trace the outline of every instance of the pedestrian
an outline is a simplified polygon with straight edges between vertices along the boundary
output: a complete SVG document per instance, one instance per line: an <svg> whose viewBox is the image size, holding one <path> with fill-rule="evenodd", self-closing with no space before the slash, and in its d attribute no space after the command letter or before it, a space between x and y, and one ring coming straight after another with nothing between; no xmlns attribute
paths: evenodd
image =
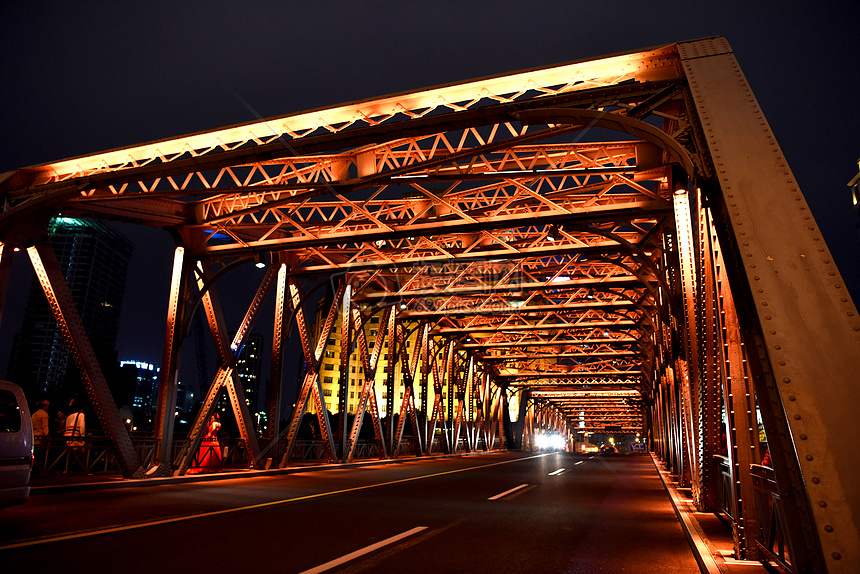
<svg viewBox="0 0 860 574"><path fill-rule="evenodd" d="M218 439L218 434L221 427L220 418L216 412L210 419L205 436L201 441L197 454L188 473L193 474L197 473L218 472L222 461L222 457L221 448Z"/></svg>
<svg viewBox="0 0 860 574"><path fill-rule="evenodd" d="M34 437L34 444L42 445L47 441L49 433L50 417L48 413L49 400L42 400L37 403L38 408L31 417Z"/></svg>
<svg viewBox="0 0 860 574"><path fill-rule="evenodd" d="M69 405L70 414L66 417L63 435L66 437L67 445L71 447L81 447L85 444L84 437L86 433L85 416L79 407L75 403L73 398Z"/></svg>

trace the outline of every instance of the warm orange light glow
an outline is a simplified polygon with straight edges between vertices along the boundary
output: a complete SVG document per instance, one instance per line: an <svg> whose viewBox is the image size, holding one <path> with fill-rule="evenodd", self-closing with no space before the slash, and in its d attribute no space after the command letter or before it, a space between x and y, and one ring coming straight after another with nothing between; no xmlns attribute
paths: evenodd
<svg viewBox="0 0 860 574"><path fill-rule="evenodd" d="M527 91L539 91L548 95L588 89L636 79L640 81L640 76L671 73L671 67L657 72L652 64L665 49L657 49L650 52L628 54L505 75L347 104L330 108L283 116L175 138L79 157L44 165L46 177L59 180L119 168L140 166L151 161L169 161L179 156L198 155L215 150L231 149L247 142L267 143L283 136L299 138L320 128L336 131L357 123L375 124L400 114L412 117L420 117L437 108L447 108L453 111L463 110L483 99L493 99L500 102L511 101Z"/></svg>

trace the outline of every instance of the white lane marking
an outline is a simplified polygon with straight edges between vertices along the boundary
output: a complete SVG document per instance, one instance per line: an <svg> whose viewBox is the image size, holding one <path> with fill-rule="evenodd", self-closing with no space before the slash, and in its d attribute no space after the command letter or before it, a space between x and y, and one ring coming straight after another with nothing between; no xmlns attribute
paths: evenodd
<svg viewBox="0 0 860 574"><path fill-rule="evenodd" d="M528 486L528 484L522 484L518 486L488 498L488 500L496 500L514 492L519 490Z"/></svg>
<svg viewBox="0 0 860 574"><path fill-rule="evenodd" d="M560 474L566 470L565 468L561 468L557 470L548 474L548 476L555 476Z"/></svg>
<svg viewBox="0 0 860 574"><path fill-rule="evenodd" d="M576 465L582 464L586 461L579 461L574 464Z"/></svg>
<svg viewBox="0 0 860 574"><path fill-rule="evenodd" d="M425 526L419 526L358 550L310 569L304 571L299 574L317 574L331 569L357 558L375 551L383 547L418 533L428 528Z"/></svg>
<svg viewBox="0 0 860 574"><path fill-rule="evenodd" d="M93 530L76 532L33 539L23 540L7 544L0 544L0 550L6 550L16 548L33 546L118 532L215 516L281 505L285 504L364 490L384 486L408 482L507 464L548 456L548 452L530 456L469 467L434 473L356 487L318 493L290 498L196 514L186 515L131 524L111 526Z"/></svg>

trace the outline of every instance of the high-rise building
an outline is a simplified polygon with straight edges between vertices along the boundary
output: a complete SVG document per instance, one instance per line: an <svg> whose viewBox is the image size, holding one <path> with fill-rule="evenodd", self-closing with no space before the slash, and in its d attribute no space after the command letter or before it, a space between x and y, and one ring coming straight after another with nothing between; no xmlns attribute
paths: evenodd
<svg viewBox="0 0 860 574"><path fill-rule="evenodd" d="M244 345L240 351L235 370L236 375L244 390L246 402L251 413L255 413L257 409L260 386L260 380L262 357L263 335L256 333L249 333Z"/></svg>
<svg viewBox="0 0 860 574"><path fill-rule="evenodd" d="M122 360L120 364L120 379L130 383L134 390L133 407L133 422L135 430L152 430L158 407L158 398L160 375L160 367L144 361L130 360ZM194 389L179 380L177 384L176 411L177 415L188 415L196 406Z"/></svg>
<svg viewBox="0 0 860 574"><path fill-rule="evenodd" d="M134 245L102 221L57 216L49 224L48 235L97 358L110 386L117 363L115 346L128 267ZM79 373L66 347L60 330L52 314L40 285L34 276L27 301L21 330L18 334L9 363L7 377L21 385L30 397L48 396L59 399L68 394L81 394L83 390Z"/></svg>
<svg viewBox="0 0 860 574"><path fill-rule="evenodd" d="M153 364L144 361L124 360L120 362L121 378L133 385L134 390L133 401L134 425L141 430L150 430L157 410L158 392L158 385L160 368Z"/></svg>

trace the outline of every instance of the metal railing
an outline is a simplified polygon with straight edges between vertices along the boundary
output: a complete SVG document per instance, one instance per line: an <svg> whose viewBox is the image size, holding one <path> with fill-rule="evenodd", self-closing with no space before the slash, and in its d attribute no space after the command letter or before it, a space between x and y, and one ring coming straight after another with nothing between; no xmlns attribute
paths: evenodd
<svg viewBox="0 0 860 574"><path fill-rule="evenodd" d="M795 572L792 566L794 562L792 549L787 534L787 523L782 504L776 485L773 469L759 465L751 465L750 469L754 491L754 500L757 528L755 533L755 543L760 551L771 560L775 562L787 572Z"/></svg>
<svg viewBox="0 0 860 574"><path fill-rule="evenodd" d="M733 486L729 458L724 456L715 455L714 458L720 471L720 476L718 484L718 498L719 512L723 513L729 520L735 523L737 522L737 513L735 493Z"/></svg>
<svg viewBox="0 0 860 574"><path fill-rule="evenodd" d="M121 473L121 467L108 436L97 434L90 434L80 439L82 446L68 446L66 439L61 436L45 437L35 445L33 475L68 474L88 475ZM248 468L249 464L244 441L238 438L221 438L218 443L221 450L221 468L236 470ZM290 460L298 462L325 461L325 449L321 440L296 440ZM156 440L150 435L132 433L131 440L143 468L148 468L154 463L156 455ZM354 460L380 459L378 444L373 440L360 440L356 445ZM398 450L398 456L417 456L415 442L405 437ZM188 438L181 438L173 441L171 459L175 462ZM433 454L446 453L444 437L438 436L433 438ZM458 452L465 452L468 446L461 437L458 447ZM281 440L273 452L283 452L287 442ZM496 439L492 448L498 448L500 443ZM484 445L482 440L478 449L483 451ZM338 456L342 455L337 444Z"/></svg>

